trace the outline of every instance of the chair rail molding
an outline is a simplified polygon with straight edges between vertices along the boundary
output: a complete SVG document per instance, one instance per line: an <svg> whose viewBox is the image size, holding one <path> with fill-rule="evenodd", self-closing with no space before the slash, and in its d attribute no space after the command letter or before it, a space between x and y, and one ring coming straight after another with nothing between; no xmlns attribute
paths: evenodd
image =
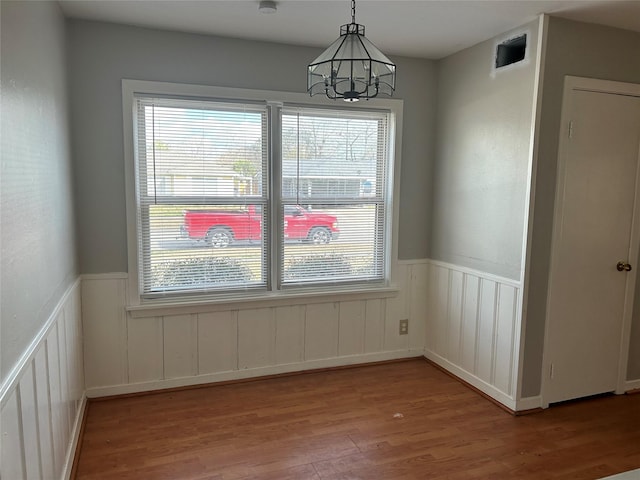
<svg viewBox="0 0 640 480"><path fill-rule="evenodd" d="M0 447L0 477L13 480L51 478L69 479L86 404L84 381L81 306L81 283L79 278L70 285L1 388L1 401L0 420L2 440Z"/></svg>

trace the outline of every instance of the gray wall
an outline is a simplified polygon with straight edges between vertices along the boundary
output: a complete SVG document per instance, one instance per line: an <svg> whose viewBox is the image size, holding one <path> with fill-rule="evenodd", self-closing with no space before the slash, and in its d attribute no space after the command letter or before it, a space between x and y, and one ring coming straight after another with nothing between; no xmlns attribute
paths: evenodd
<svg viewBox="0 0 640 480"><path fill-rule="evenodd" d="M68 134L64 20L56 2L21 2L1 1L1 8L1 164L2 174L0 183L1 265L0 359L2 382L41 328L66 289L77 277L76 271L71 171Z"/></svg>
<svg viewBox="0 0 640 480"><path fill-rule="evenodd" d="M75 164L80 268L82 273L94 273L127 271L127 264L121 88L122 78L284 91L304 92L306 87L306 65L322 51L312 48L139 28L112 24L76 20L68 22L73 150ZM398 66L397 98L405 99L400 202L400 226L399 257L405 259L428 257L430 230L429 205L435 107L435 69L433 63L425 60L393 57Z"/></svg>
<svg viewBox="0 0 640 480"><path fill-rule="evenodd" d="M559 133L564 75L570 75L628 82L640 83L640 33L572 21L551 17L549 21L541 116L540 138L535 199L529 294L524 355L523 396L536 396L540 391L547 283L549 269ZM636 302L627 379L640 379L640 283L636 291Z"/></svg>
<svg viewBox="0 0 640 480"><path fill-rule="evenodd" d="M432 240L432 258L518 280L521 273L523 234L525 222L525 210L536 62L538 22L535 21L518 29L467 49L438 62L437 150L434 177ZM494 72L493 62L497 42L522 33L527 33L527 58L521 62Z"/></svg>

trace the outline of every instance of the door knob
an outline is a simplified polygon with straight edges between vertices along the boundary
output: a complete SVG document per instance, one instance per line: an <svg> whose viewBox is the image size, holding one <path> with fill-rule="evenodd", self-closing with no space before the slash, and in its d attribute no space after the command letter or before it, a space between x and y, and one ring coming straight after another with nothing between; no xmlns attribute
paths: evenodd
<svg viewBox="0 0 640 480"><path fill-rule="evenodd" d="M632 266L628 263L621 261L617 263L616 267L618 271L630 271L632 270Z"/></svg>

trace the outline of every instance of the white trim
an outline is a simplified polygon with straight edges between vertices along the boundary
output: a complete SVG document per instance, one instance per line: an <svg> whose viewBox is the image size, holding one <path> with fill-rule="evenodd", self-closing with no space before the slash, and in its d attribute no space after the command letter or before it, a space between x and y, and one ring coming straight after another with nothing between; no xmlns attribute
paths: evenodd
<svg viewBox="0 0 640 480"><path fill-rule="evenodd" d="M581 77L568 75L564 78L572 90L614 94L640 97L640 84L599 79Z"/></svg>
<svg viewBox="0 0 640 480"><path fill-rule="evenodd" d="M89 388L86 393L88 398L97 398L107 396L146 392L171 388L185 387L212 383L246 379L287 373L300 372L317 369L364 364L374 362L416 357L420 357L424 354L422 348L396 351L338 357L290 364L230 371L196 376L192 376L172 379L102 387Z"/></svg>
<svg viewBox="0 0 640 480"><path fill-rule="evenodd" d="M624 387L624 391L627 392L635 390L640 390L640 379L636 379L638 380L630 380L626 381Z"/></svg>
<svg viewBox="0 0 640 480"><path fill-rule="evenodd" d="M184 298L183 301L145 303L140 305L131 305L126 307L132 318L151 317L233 310L243 308L248 304L253 308L301 305L307 305L315 303L324 303L334 301L343 301L390 298L398 295L399 290L396 286L390 287L379 287L366 289L298 291L294 293L285 291L253 296L249 295L216 299L194 297L190 299Z"/></svg>
<svg viewBox="0 0 640 480"><path fill-rule="evenodd" d="M544 78L549 16L542 13L539 17L536 68L534 82L534 93L530 145L530 149L525 210L526 215L523 236L520 284L521 282L521 293L518 307L520 318L520 324L516 332L517 337L515 343L518 349L517 356L518 356L516 373L517 377L516 388L516 398L520 398L522 394L524 371L524 353L525 349L530 270L532 262L531 253L532 247L537 176L537 169L539 153L541 116L544 86Z"/></svg>
<svg viewBox="0 0 640 480"><path fill-rule="evenodd" d="M516 401L516 407L515 411L522 411L531 410L535 409L542 408L542 399L540 395L536 396L530 397L525 397L521 399Z"/></svg>
<svg viewBox="0 0 640 480"><path fill-rule="evenodd" d="M55 323L65 304L74 289L80 285L80 277L77 277L64 292L42 327L24 351L22 355L7 376L0 388L0 406L3 408L9 396L17 386L22 376L24 369L29 366L31 362L37 353L41 344L46 338L49 332Z"/></svg>
<svg viewBox="0 0 640 480"><path fill-rule="evenodd" d="M128 279L129 277L128 273L124 272L112 272L110 273L105 273L83 274L80 276L82 280L95 280L124 279Z"/></svg>
<svg viewBox="0 0 640 480"><path fill-rule="evenodd" d="M434 362L448 371L489 396L503 405L512 410L515 411L517 406L514 399L498 389L472 374L431 351L425 350L424 356L428 359Z"/></svg>
<svg viewBox="0 0 640 480"><path fill-rule="evenodd" d="M616 393L624 393L625 389L631 338L631 331L633 320L636 284L638 278L637 269L640 263L640 259L637 252L640 245L640 221L638 221L638 215L640 212L640 144L636 164L635 194L632 219L629 258L628 262L636 267L633 272L627 274L622 330L621 334L618 373L618 384ZM640 83L637 86L637 95L640 99Z"/></svg>
<svg viewBox="0 0 640 480"><path fill-rule="evenodd" d="M638 480L640 477L640 469L636 469L624 472L614 475L600 478L600 480Z"/></svg>
<svg viewBox="0 0 640 480"><path fill-rule="evenodd" d="M403 102L392 104L387 107L391 112L391 120L388 125L389 131L389 153L393 150L394 158L393 168L388 173L388 188L392 188L392 191L387 194L388 200L391 205L390 211L392 212L390 221L386 227L391 229L389 238L391 242L385 265L387 269L389 277L388 279L392 284L397 281L396 276L396 272L398 264L399 227L401 164L403 121ZM380 104L384 105L386 101L384 101Z"/></svg>
<svg viewBox="0 0 640 480"><path fill-rule="evenodd" d="M556 189L555 194L550 264L547 287L547 297L545 315L544 341L541 382L541 395L543 408L548 407L550 402L549 395L549 384L550 354L549 350L550 332L550 310L554 275L557 270L558 254L561 238L564 190L566 174L566 158L568 146L565 133L572 97L571 93L575 90L635 96L640 96L640 84L636 84L572 76L566 75L564 82L557 161ZM618 379L616 393L623 393L625 386L625 376L627 368L634 296L633 292L637 269L634 269L628 278L626 286L618 369ZM633 221L630 243L630 262L637 263L636 254L640 240L640 222ZM640 152L639 150L635 196L632 219L634 220L640 208Z"/></svg>
<svg viewBox="0 0 640 480"><path fill-rule="evenodd" d="M466 267L437 260L428 259L426 263L436 266L465 273L502 284L514 287L515 288L521 288L521 282L509 278L503 277L482 271Z"/></svg>
<svg viewBox="0 0 640 480"><path fill-rule="evenodd" d="M71 432L71 438L67 447L67 451L61 477L64 480L70 480L75 456L78 448L78 443L80 439L80 435L87 405L87 398L86 394L83 394L78 406L75 420Z"/></svg>
<svg viewBox="0 0 640 480"><path fill-rule="evenodd" d="M431 264L434 260L427 258L423 258L419 259L412 259L414 260L408 259L398 260L397 263L399 265L410 265L427 264Z"/></svg>
<svg viewBox="0 0 640 480"><path fill-rule="evenodd" d="M134 95L138 82L127 80L122 80L123 137L124 153L126 214L127 234L128 272L127 296L130 302L140 304L138 266L137 218L136 213L137 206L136 196L135 145L136 141L133 121L134 109Z"/></svg>
<svg viewBox="0 0 640 480"><path fill-rule="evenodd" d="M319 97L312 98L306 94L298 93L173 83L123 79L122 86L123 128L127 226L127 241L129 281L128 290L129 305L136 306L145 303L140 297L138 268L137 209L135 153L134 148L136 141L134 127L134 116L135 94L139 93L225 99L236 99L240 101L257 101L269 103L288 103L309 106L329 106L336 108L335 101ZM391 217L386 223L385 233L390 245L385 253L386 283L393 282L397 263L400 174L402 138L403 99L375 99L375 104L367 102L350 104L349 108L361 110L388 110L391 120L389 126L389 155L392 151L394 156L388 177L388 188L386 204L390 205ZM220 301L234 301L223 294ZM274 289L271 293L282 295L282 291Z"/></svg>
<svg viewBox="0 0 640 480"><path fill-rule="evenodd" d="M6 445L2 444L3 454L11 450L20 457L7 459L10 463L21 462L23 473L41 474L47 477L68 478L77 442L77 432L82 421L77 409L84 408L84 384L82 359L81 278L79 275L63 293L44 324L28 346L2 386L2 408L17 409L16 430ZM47 463L38 447L34 451L33 442L37 442L41 448L51 449L52 457L47 452Z"/></svg>

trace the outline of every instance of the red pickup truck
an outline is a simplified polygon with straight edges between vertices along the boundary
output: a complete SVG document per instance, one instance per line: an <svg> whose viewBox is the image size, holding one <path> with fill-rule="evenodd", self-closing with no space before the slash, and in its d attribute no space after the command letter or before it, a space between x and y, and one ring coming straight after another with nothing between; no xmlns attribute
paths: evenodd
<svg viewBox="0 0 640 480"><path fill-rule="evenodd" d="M262 239L262 216L256 209L255 205L249 205L246 209L236 210L187 210L183 212L184 220L182 227L183 235L196 240L206 240L213 248L225 248L235 241L248 241ZM339 232L336 216L312 212L298 206L286 205L284 209L284 232L285 240L301 240L319 244L325 244L338 238Z"/></svg>

